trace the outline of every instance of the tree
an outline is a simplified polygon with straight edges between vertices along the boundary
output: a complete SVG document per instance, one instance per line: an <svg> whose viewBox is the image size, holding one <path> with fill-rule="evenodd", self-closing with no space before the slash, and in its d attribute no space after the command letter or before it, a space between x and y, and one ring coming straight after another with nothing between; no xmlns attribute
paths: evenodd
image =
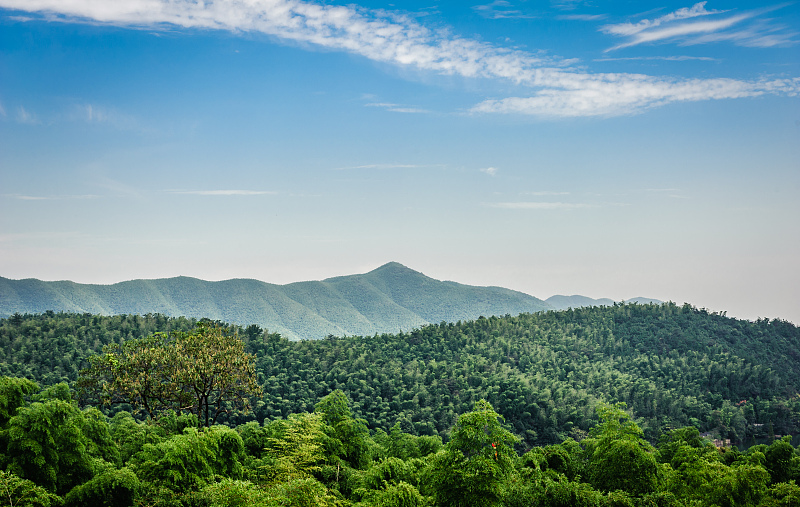
<svg viewBox="0 0 800 507"><path fill-rule="evenodd" d="M96 397L102 404L128 403L146 412L149 417L153 418L168 410L185 411L196 415L206 427L217 422L218 416L237 410L249 410L249 397L260 395L261 390L256 381L253 355L244 352L244 344L236 335L213 323L202 321L190 332L157 333L143 339L127 341L121 345L112 345L104 348L104 354L90 358L90 368L82 371L78 384L84 398Z"/></svg>
<svg viewBox="0 0 800 507"><path fill-rule="evenodd" d="M16 414L17 409L25 404L25 396L30 395L38 390L38 385L28 379L2 376L0 379L0 427L5 427L10 419Z"/></svg>
<svg viewBox="0 0 800 507"><path fill-rule="evenodd" d="M313 473L321 471L320 463L324 460L322 442L324 435L323 431L322 414L316 413L291 414L288 420L279 422L283 428L282 435L278 438L269 438L269 451L276 461L271 471L274 475L275 482L313 477Z"/></svg>
<svg viewBox="0 0 800 507"><path fill-rule="evenodd" d="M437 506L456 507L474 506L479 507L501 505L501 486L505 478L513 469L517 456L513 446L519 439L501 426L501 418L487 401L481 400L475 404L473 411L460 416L452 432L451 439L442 450L432 458L429 470L430 483L433 488Z"/></svg>
<svg viewBox="0 0 800 507"><path fill-rule="evenodd" d="M63 400L56 399L43 402L35 402L28 406L20 408L15 416L10 419L6 432L7 444L8 471L22 478L30 480L49 491L62 495L76 485L92 478L91 457L86 448L90 442L82 430L85 422L81 411L71 403Z"/></svg>
<svg viewBox="0 0 800 507"><path fill-rule="evenodd" d="M11 473L0 471L0 506L5 507L21 506L32 507L48 507L60 505L60 498L29 480L23 479Z"/></svg>
<svg viewBox="0 0 800 507"><path fill-rule="evenodd" d="M658 467L651 446L641 438L643 434L640 428L632 421L624 410L626 407L625 403L618 403L614 405L599 404L596 409L602 422L590 431L591 438L586 440L591 452L589 458L589 472L591 483L597 488L604 491L622 490L639 496L655 491L658 484Z"/></svg>

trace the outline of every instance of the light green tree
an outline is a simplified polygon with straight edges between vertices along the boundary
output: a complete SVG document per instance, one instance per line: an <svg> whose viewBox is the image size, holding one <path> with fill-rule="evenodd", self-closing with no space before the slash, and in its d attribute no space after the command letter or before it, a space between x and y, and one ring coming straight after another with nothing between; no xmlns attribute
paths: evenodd
<svg viewBox="0 0 800 507"><path fill-rule="evenodd" d="M642 438L643 434L641 430L625 411L626 406L623 402L614 405L599 404L596 409L601 422L591 430L589 439L585 440L589 454L589 478L594 487L603 491L613 491L620 490L636 495L642 495L655 491L658 485L658 475L659 469L654 456L654 448Z"/></svg>
<svg viewBox="0 0 800 507"><path fill-rule="evenodd" d="M487 507L500 505L501 501L503 481L513 469L517 456L513 446L519 440L501 425L502 418L486 400L479 400L472 411L459 417L451 434L451 439L440 452L432 457L428 471L428 478L437 506L448 507Z"/></svg>

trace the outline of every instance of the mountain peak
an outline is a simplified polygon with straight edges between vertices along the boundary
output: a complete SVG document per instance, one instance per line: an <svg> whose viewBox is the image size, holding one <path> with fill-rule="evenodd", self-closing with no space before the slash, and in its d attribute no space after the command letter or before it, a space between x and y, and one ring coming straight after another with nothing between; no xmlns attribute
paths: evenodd
<svg viewBox="0 0 800 507"><path fill-rule="evenodd" d="M372 273L383 271L393 271L412 272L416 273L418 272L398 262L394 261L391 261L369 272Z"/></svg>

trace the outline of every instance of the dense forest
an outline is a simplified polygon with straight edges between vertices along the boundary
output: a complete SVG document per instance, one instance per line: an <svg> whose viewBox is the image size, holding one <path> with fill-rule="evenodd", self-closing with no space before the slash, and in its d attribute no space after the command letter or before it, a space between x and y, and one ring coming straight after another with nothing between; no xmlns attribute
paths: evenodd
<svg viewBox="0 0 800 507"><path fill-rule="evenodd" d="M355 416L366 420L370 430L389 430L396 424L410 434L447 437L458 415L468 411L480 398L489 401L520 440L519 449L562 442L567 437L581 438L598 422L594 407L600 402L626 402L648 441L655 442L664 431L690 425L744 447L777 435L800 434L800 328L778 320L743 321L688 306L626 304L431 325L406 333L365 337L331 337L316 341L290 341L253 325L243 328L231 327L243 341L246 351L255 355L256 376L264 396L253 402L253 412L225 420L234 425L312 410L318 400L338 388L348 395ZM188 331L197 324L194 320L156 315L105 316L45 313L0 319L0 374L29 378L45 386L61 382L74 383L90 357L108 346L162 331Z"/></svg>
<svg viewBox="0 0 800 507"><path fill-rule="evenodd" d="M513 447L519 441L488 402L482 399L456 420L445 444L439 436L417 436L402 432L397 424L388 433L382 430L369 431L364 420L353 417L346 395L337 390L320 399L311 412L291 413L288 418L249 422L233 428L225 425L205 425L193 414L167 412L140 422L124 410L109 418L94 407L79 408L66 383L42 389L27 379L0 376L0 505L37 507L126 506L179 507L573 507L771 507L800 505L800 449L794 448L787 437L740 452L735 446L718 449L690 426L663 433L654 447L646 441L638 425L631 421L623 403L596 405L599 422L579 441L569 439L520 454Z"/></svg>
<svg viewBox="0 0 800 507"><path fill-rule="evenodd" d="M36 314L0 319L0 414L0 505L277 506L409 507L420 506L800 506L800 451L791 443L800 423L798 328L783 321L739 321L688 306L630 304L431 325L407 333L294 342L253 325L243 328L219 322L149 315ZM716 445L700 431L721 439Z"/></svg>

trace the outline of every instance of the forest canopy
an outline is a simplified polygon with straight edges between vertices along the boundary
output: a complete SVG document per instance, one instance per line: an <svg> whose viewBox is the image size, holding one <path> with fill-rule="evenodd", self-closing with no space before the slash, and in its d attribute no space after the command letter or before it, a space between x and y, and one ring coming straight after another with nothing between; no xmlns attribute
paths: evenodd
<svg viewBox="0 0 800 507"><path fill-rule="evenodd" d="M487 399L520 441L521 448L558 443L568 437L583 438L598 421L595 408L599 403L626 402L647 441L655 442L664 431L690 425L743 446L777 435L800 434L800 351L800 329L780 320L741 321L686 305L635 305L629 304L430 325L407 333L361 337L332 337L317 341L290 341L254 325L243 328L217 323L242 340L244 351L254 356L256 380L264 395L254 400L251 414L220 414L220 421L236 424L310 411L321 398L338 389L348 394L354 415L367 421L368 429L389 431L395 424L410 434L447 437L458 415L470 410L479 399ZM192 332L198 321L154 315L103 316L47 313L0 318L0 372L50 385L60 382L75 383L80 370L89 366L89 358L107 345L116 346L157 333Z"/></svg>

